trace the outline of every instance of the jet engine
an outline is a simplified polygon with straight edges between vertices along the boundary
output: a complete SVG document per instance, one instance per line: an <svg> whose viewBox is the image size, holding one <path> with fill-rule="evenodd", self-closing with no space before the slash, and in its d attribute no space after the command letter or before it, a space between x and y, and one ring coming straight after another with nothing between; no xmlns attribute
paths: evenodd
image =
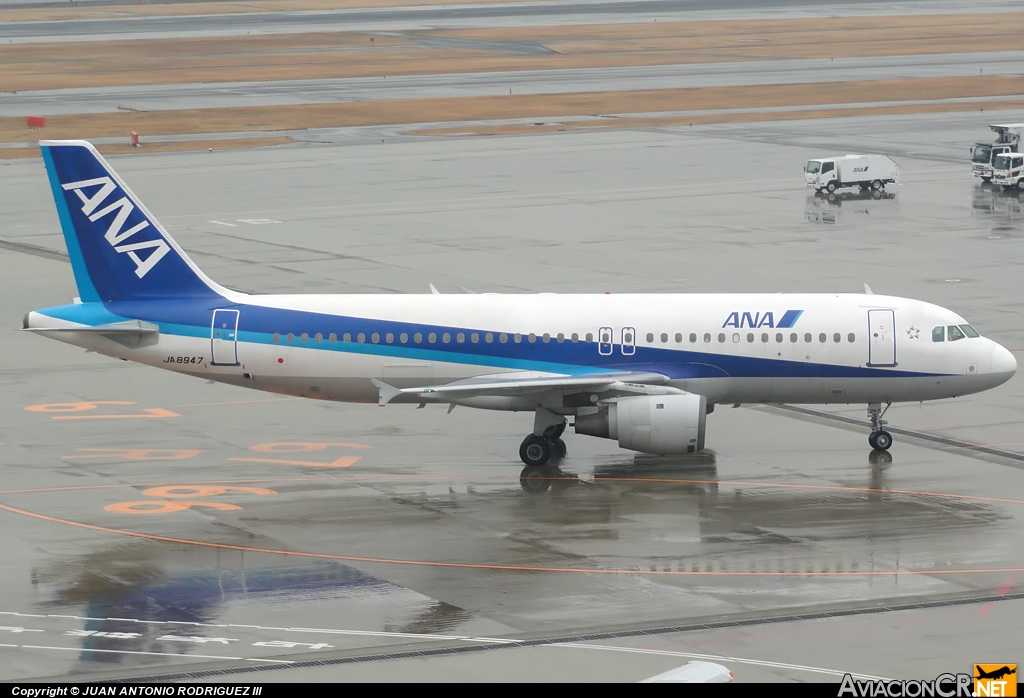
<svg viewBox="0 0 1024 698"><path fill-rule="evenodd" d="M576 415L575 428L576 433L618 440L620 447L643 452L664 455L677 455L697 452L704 449L707 401L704 396L688 394L660 395L620 398L609 402L595 413Z"/></svg>

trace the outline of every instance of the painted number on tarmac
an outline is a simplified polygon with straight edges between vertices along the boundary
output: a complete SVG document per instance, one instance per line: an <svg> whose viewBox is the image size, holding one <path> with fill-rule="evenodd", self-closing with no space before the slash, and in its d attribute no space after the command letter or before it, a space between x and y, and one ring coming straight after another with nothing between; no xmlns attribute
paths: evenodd
<svg viewBox="0 0 1024 698"><path fill-rule="evenodd" d="M291 454L317 452L332 448L369 449L374 447L365 444L342 442L275 442L255 445L249 449L258 453L279 454ZM359 460L360 456L345 455L328 462L278 458L232 457L227 460L231 461L289 464L297 466L323 468L347 468Z"/></svg>
<svg viewBox="0 0 1024 698"><path fill-rule="evenodd" d="M255 487L194 485L172 485L149 488L143 491L143 495L162 499L123 502L107 505L104 509L109 512L127 514L159 514L174 513L187 510L193 507L205 507L223 511L233 511L242 510L241 506L224 502L210 501L187 501L178 498L197 498L212 497L231 492L240 492L258 495L272 495L278 493L273 490Z"/></svg>
<svg viewBox="0 0 1024 698"><path fill-rule="evenodd" d="M85 401L83 402L55 403L32 405L25 407L25 411L51 414L52 419L59 420L82 419L135 419L180 417L180 414L161 408L145 408L140 412L107 414L70 414L68 413L89 412L103 408L100 412L106 412L108 406L116 406L133 405L138 403L127 401Z"/></svg>

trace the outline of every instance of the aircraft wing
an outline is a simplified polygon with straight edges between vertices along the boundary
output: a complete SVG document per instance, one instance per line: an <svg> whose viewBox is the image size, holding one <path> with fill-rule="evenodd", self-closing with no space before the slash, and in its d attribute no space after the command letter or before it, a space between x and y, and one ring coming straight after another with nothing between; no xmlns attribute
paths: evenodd
<svg viewBox="0 0 1024 698"><path fill-rule="evenodd" d="M683 392L663 385L670 379L663 374L650 372L615 372L580 375L546 374L531 372L516 372L481 376L445 384L403 389L396 388L378 380L373 381L380 391L380 404L384 405L401 395L409 395L417 397L424 401L445 402L465 398L484 396L524 396L552 392L565 394L588 391L608 393L607 397L625 393L649 394L654 387L656 393Z"/></svg>

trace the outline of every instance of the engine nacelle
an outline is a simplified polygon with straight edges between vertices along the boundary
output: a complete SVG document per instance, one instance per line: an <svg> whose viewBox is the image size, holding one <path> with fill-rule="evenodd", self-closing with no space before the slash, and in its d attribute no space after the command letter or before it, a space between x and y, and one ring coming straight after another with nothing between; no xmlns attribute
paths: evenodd
<svg viewBox="0 0 1024 698"><path fill-rule="evenodd" d="M707 402L705 397L694 394L660 395L622 398L610 403L595 414L582 414L576 416L575 429L577 433L618 440L620 447L643 452L664 455L678 455L697 452L704 449Z"/></svg>

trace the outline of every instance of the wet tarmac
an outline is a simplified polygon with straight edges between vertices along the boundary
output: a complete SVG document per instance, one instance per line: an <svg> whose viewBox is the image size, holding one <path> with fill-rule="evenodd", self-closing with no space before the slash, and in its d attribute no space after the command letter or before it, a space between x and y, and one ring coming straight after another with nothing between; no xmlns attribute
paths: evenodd
<svg viewBox="0 0 1024 698"><path fill-rule="evenodd" d="M679 460L636 456L599 439L569 436L569 456L551 478L524 489L516 450L531 417L465 409L378 407L291 399L214 384L127 364L13 330L27 310L68 302L76 293L40 162L1 160L0 313L12 330L0 334L1 555L0 678L188 676L213 668L232 669L224 680L381 679L639 680L702 655L721 656L740 681L836 681L843 672L917 679L1019 656L1024 532L1023 378L970 398L892 407L890 424L911 431L883 457L868 448L861 405L808 411L722 406L708 419L708 453ZM380 144L373 129L323 132L323 142L249 151L114 157L113 165L207 273L222 283L248 291L424 292L432 282L443 291L859 291L862 286L950 306L1020 357L1024 342L1019 286L1024 228L1021 197L978 184L957 155L1009 114L883 117L485 138L399 138ZM801 184L805 159L850 148L891 153L901 164L903 185L878 198L815 196Z"/></svg>

